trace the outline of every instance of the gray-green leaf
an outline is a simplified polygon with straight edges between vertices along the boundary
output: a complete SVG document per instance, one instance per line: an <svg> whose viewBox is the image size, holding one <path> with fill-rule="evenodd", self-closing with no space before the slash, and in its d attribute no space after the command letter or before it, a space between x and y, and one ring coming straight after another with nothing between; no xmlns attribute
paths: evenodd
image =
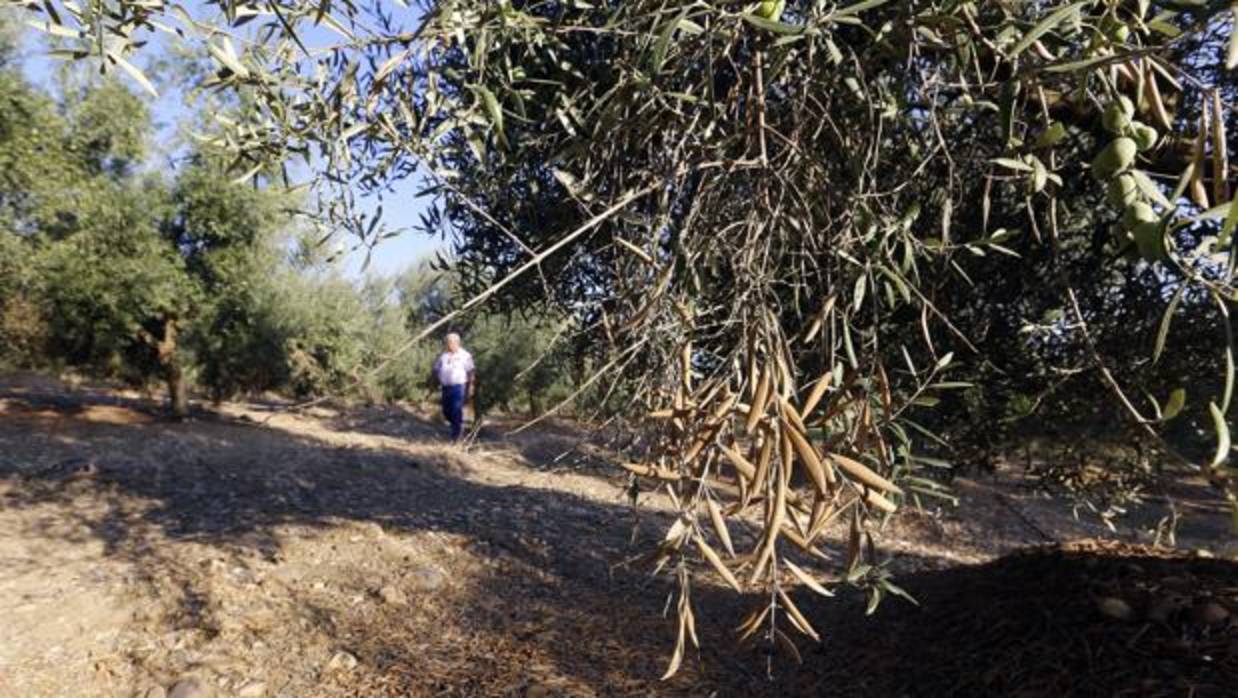
<svg viewBox="0 0 1238 698"><path fill-rule="evenodd" d="M1047 33L1073 14L1083 5L1090 4L1091 0L1078 1L1062 7L1047 16L1025 34L1011 50L1011 57L1017 56L1036 42L1039 38Z"/></svg>
<svg viewBox="0 0 1238 698"><path fill-rule="evenodd" d="M1214 423L1214 427L1217 437L1217 445L1216 452L1210 465L1214 468L1225 462L1230 452L1231 442L1228 426L1224 415L1215 403L1209 402L1209 410Z"/></svg>
<svg viewBox="0 0 1238 698"><path fill-rule="evenodd" d="M1171 393L1162 410L1162 419L1166 421L1173 419L1181 412L1185 405L1186 391L1182 388L1176 388Z"/></svg>

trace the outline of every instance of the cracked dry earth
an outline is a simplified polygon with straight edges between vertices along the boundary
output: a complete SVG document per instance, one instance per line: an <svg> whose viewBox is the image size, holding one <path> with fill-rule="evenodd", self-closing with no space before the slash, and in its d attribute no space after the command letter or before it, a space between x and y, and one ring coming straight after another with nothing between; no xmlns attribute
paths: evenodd
<svg viewBox="0 0 1238 698"><path fill-rule="evenodd" d="M895 599L864 620L862 599L841 590L837 600L801 599L826 641L802 646L803 666L758 645L734 646L730 632L756 599L739 597L706 578L693 594L703 644L670 682L658 682L673 643L674 619L663 616L669 585L621 562L646 549L670 520L664 505L651 495L635 513L625 497L626 476L564 423L509 436L493 426L467 451L443 444L440 427L416 410L390 407L289 415L257 403L225 403L184 423L163 422L149 403L134 395L22 376L0 380L0 697L159 696L431 696L823 695L850 689L856 695L968 695L996 685L981 675L972 683L934 682L941 671L914 663L916 648L890 644L944 593L952 608L976 571L1029 544L1095 537L1143 543L1160 512L1152 505L1115 532L1071 517L1068 506L1039 499L1011 473L957 483L959 508L933 514L907 512L875 535L905 587L921 597L919 609ZM1191 647L1212 653L1140 678L1143 695L1207 695L1238 658L1233 618L1195 628L1191 608L1238 612L1235 547L1221 502L1200 486L1176 494L1191 513L1177 535L1179 546L1211 552L1163 564L1190 571L1199 591L1170 621L1190 630ZM1108 623L1091 608L1100 591L1063 583L1072 622ZM1022 680L1025 695L1070 694L1070 683ZM992 594L1005 569L1041 569L1022 562L985 574L981 594ZM1038 655L1019 665L1030 676L1061 659ZM1116 589L1133 589L1130 576L1089 574ZM1115 552L1128 563L1142 548ZM1051 569L1074 569L1068 554ZM736 531L738 540L748 545L752 532Z"/></svg>

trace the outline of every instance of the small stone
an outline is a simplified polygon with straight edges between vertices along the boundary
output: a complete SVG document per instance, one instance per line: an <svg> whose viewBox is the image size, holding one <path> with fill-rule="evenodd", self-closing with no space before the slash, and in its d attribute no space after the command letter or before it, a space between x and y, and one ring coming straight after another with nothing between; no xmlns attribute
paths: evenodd
<svg viewBox="0 0 1238 698"><path fill-rule="evenodd" d="M254 632L264 632L269 630L276 625L278 618L276 612L269 608L260 608L247 613L241 621L244 627Z"/></svg>
<svg viewBox="0 0 1238 698"><path fill-rule="evenodd" d="M86 479L96 477L99 472L98 466L94 462L89 462L79 466L70 474L69 478L73 480Z"/></svg>
<svg viewBox="0 0 1238 698"><path fill-rule="evenodd" d="M408 600L406 595L398 588L392 585L386 585L381 588L378 594L385 603L392 605L405 605Z"/></svg>
<svg viewBox="0 0 1238 698"><path fill-rule="evenodd" d="M242 686L239 690L237 694L239 698L260 698L266 694L266 683L259 681L251 681Z"/></svg>
<svg viewBox="0 0 1238 698"><path fill-rule="evenodd" d="M189 678L181 680L174 684L168 694L168 698L210 698L211 693L207 685L195 678Z"/></svg>
<svg viewBox="0 0 1238 698"><path fill-rule="evenodd" d="M1130 620L1134 614L1133 609L1124 601L1120 599L1112 597L1103 597L1097 600L1097 607L1100 612L1107 617L1117 620L1123 621Z"/></svg>
<svg viewBox="0 0 1238 698"><path fill-rule="evenodd" d="M356 667L357 663L357 659L351 654L345 651L338 651L332 657L328 663L327 668L330 670L350 670Z"/></svg>
<svg viewBox="0 0 1238 698"><path fill-rule="evenodd" d="M167 698L167 691L161 686L154 686L150 688L143 694L143 698Z"/></svg>
<svg viewBox="0 0 1238 698"><path fill-rule="evenodd" d="M1194 615L1197 622L1210 626L1223 624L1230 616L1230 612L1225 607L1214 601L1210 601L1194 608Z"/></svg>
<svg viewBox="0 0 1238 698"><path fill-rule="evenodd" d="M554 694L551 688L543 684L531 684L526 689L524 693L524 698L549 698Z"/></svg>
<svg viewBox="0 0 1238 698"><path fill-rule="evenodd" d="M433 591L443 586L445 579L443 574L432 567L426 566L420 566L411 574L418 587L428 591Z"/></svg>

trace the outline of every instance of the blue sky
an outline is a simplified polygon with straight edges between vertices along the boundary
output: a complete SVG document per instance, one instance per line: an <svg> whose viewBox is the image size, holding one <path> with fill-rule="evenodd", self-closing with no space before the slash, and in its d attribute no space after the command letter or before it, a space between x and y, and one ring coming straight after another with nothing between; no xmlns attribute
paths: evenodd
<svg viewBox="0 0 1238 698"><path fill-rule="evenodd" d="M365 273L387 275L395 274L444 247L443 239L413 232L406 232L381 241L370 256L367 271L362 271L366 258L365 249L349 253L341 261L342 270L351 278L358 279ZM157 129L155 136L159 153L168 153L177 136L178 126L189 121L191 113L184 103L184 94L163 84L158 100L151 97L121 71L121 79L127 81L135 92L149 100ZM382 197L383 221L389 228L400 228L417 223L426 203L415 197L416 181L404 181L396 184L391 192L385 192ZM43 33L30 28L27 33L24 49L24 71L31 82L45 89L53 90L52 79L58 59L46 57L47 45L42 41ZM312 30L304 33L301 38L311 49L316 45L337 40L336 36L323 30ZM196 16L204 16L207 11L197 2L191 0L184 5ZM379 203L377 199L361 199L359 191L358 198L367 214L372 212ZM354 239L341 232L335 243L347 249L355 244ZM160 48L155 48L135 62L145 69ZM151 44L157 47L161 38Z"/></svg>

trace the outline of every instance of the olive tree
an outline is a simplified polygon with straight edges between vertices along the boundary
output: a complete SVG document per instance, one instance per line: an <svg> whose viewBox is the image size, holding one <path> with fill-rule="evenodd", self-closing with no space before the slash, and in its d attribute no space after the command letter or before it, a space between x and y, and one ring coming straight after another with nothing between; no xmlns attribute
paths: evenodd
<svg viewBox="0 0 1238 698"><path fill-rule="evenodd" d="M379 191L394 178L423 177L436 204L421 226L451 236L459 286L471 300L438 321L444 324L490 300L504 308L546 307L569 318L594 370L581 387L605 386L605 408L638 419L627 468L665 491L681 513L651 556L681 582L675 671L694 632L689 586L701 560L732 587L767 592L740 630L794 650L787 630L818 636L786 592L792 584L821 589L817 572L793 561L792 549L821 562L823 534L837 520L850 520L852 534L839 576L869 589L873 599L898 591L864 553L865 521L891 514L907 497L934 489L918 472L916 409L965 387L952 372L984 361L986 344L969 336L1019 303L960 304L959 295L995 270L976 260L1022 254L1059 302L1060 314L1034 326L1044 347L1065 338L1132 425L1152 438L1185 401L1176 387L1144 401L1104 355L1105 308L1153 299L1162 318L1193 302L1215 306L1210 361L1221 378L1193 403L1207 408L1216 448L1200 467L1225 484L1233 374L1228 314L1234 298L1232 174L1232 70L1238 62L1231 3L1210 1L1098 0L1002 3L961 1L745 2L441 0L410 9L375 1L208 2L218 16L191 18L159 5L124 0L104 6L28 5L78 52L145 80L129 59L147 31L173 28L206 44L218 67L203 87L244 93L250 108L220 137L244 170L299 154L320 168L324 215L366 241L391 232L353 208L352 191ZM1169 281L1169 295L1082 293L1060 258L1083 253L1106 270L1118 258ZM763 523L752 550L735 550L727 521L749 514ZM1143 348L1155 360L1163 343Z"/></svg>

